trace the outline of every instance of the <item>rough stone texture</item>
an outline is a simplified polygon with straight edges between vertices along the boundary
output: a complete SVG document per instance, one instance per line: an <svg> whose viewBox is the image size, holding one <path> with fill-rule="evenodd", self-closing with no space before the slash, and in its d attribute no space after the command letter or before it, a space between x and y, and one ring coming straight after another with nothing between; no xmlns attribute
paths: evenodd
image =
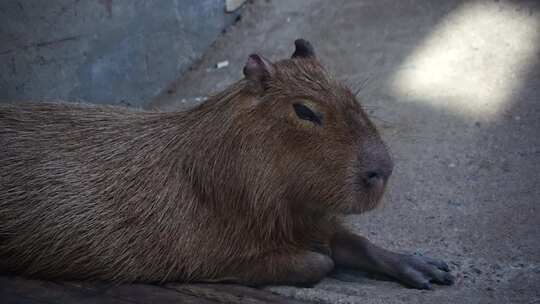
<svg viewBox="0 0 540 304"><path fill-rule="evenodd" d="M70 101L83 101L95 103L123 104L140 106L145 104L163 89L163 85L168 83L187 70L215 40L224 28L234 20L235 14L225 14L225 0L175 0L157 1L135 0L94 0L90 1L68 0L30 0L24 1L6 0L0 2L0 101L11 101L60 99Z"/></svg>
<svg viewBox="0 0 540 304"><path fill-rule="evenodd" d="M312 288L272 287L272 291L295 298L326 303L540 303L540 93L540 4L536 1L466 1L376 0L310 1L271 0L255 2L244 10L242 20L219 39L194 69L170 84L168 92L157 97L151 106L167 110L194 105L201 101L207 93L220 90L241 77L241 69L249 53L257 51L274 60L291 55L293 39L303 37L312 41L321 59L340 78L357 88L368 79L359 96L392 149L397 164L383 207L367 214L347 217L351 227L381 245L395 250L416 251L446 259L457 277L456 285L449 287L435 286L434 290L422 291L407 289L394 282L377 280L355 273L339 273ZM214 64L224 60L231 61L227 68L215 69Z"/></svg>

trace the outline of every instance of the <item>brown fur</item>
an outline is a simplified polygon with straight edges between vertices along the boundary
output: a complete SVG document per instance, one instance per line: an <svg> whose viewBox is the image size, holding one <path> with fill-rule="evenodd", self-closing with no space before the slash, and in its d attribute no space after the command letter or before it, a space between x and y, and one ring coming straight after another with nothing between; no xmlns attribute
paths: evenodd
<svg viewBox="0 0 540 304"><path fill-rule="evenodd" d="M382 195L385 186L371 187L364 182L365 173L380 166L392 167L388 154L375 128L350 91L330 77L314 57L305 56L306 49L293 58L270 64L252 79L250 69L244 70L247 77L193 109L171 113L133 111L119 107L78 104L29 104L0 106L0 269L35 277L54 279L94 279L124 282L209 281L242 278L241 282L279 283L288 281L294 273L273 268L282 256L292 257L305 251L328 253L330 240L339 225L336 217L341 213L359 212L373 208ZM298 118L291 105L298 100L307 101L323 114L322 127ZM271 278L256 279L263 272L269 273Z"/></svg>

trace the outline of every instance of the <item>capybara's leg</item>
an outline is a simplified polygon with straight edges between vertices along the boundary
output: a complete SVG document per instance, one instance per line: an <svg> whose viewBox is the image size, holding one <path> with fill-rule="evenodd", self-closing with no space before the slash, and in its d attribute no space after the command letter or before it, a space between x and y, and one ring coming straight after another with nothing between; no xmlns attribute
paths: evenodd
<svg viewBox="0 0 540 304"><path fill-rule="evenodd" d="M332 253L332 257L337 267L353 268L386 275L393 278L410 287L421 289L431 289L431 282L439 284L449 285L453 283L454 279L449 272L449 268L445 262L435 259L413 254L402 254L389 251L375 245L365 238L345 230L341 229L334 236L331 243Z"/></svg>
<svg viewBox="0 0 540 304"><path fill-rule="evenodd" d="M235 283L252 286L269 285L289 285L310 286L318 282L334 269L334 263L330 257L316 252L308 251L294 253L273 253L267 254L242 265L235 270L231 271L231 274L223 277L210 280L205 280L206 282Z"/></svg>

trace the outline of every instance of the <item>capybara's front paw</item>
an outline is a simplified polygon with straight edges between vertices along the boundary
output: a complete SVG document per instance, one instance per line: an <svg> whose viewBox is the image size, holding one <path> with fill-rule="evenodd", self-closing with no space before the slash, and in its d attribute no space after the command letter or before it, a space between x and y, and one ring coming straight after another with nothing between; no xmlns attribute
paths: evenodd
<svg viewBox="0 0 540 304"><path fill-rule="evenodd" d="M454 277L450 273L448 265L443 261L418 254L399 254L394 270L394 277L404 284L413 288L422 289L431 289L431 283L446 285L452 285L454 281Z"/></svg>

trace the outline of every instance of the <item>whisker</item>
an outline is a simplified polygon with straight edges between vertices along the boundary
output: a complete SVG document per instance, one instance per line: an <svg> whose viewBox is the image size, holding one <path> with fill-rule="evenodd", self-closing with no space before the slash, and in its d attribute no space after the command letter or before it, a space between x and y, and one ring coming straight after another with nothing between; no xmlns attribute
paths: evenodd
<svg viewBox="0 0 540 304"><path fill-rule="evenodd" d="M373 74L371 74L369 75L357 82L358 83L354 86L356 87L353 93L356 98L370 83L371 85L371 81L373 78Z"/></svg>

